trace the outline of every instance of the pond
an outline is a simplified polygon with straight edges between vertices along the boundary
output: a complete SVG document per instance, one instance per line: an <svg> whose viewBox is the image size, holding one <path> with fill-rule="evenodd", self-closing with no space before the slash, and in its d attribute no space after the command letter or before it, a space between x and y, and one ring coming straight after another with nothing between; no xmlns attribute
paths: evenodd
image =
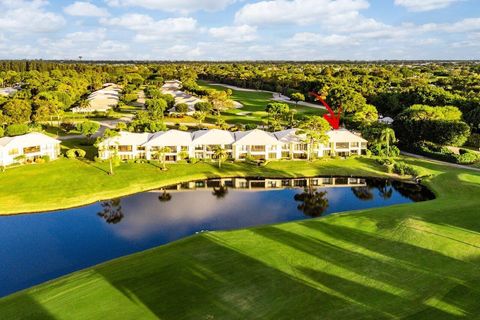
<svg viewBox="0 0 480 320"><path fill-rule="evenodd" d="M215 230L226 230L326 216L338 212L428 200L433 198L433 193L419 185L386 180L343 177L319 177L298 179L277 179L235 178L195 181L172 186L162 189L97 203L78 208L38 214L29 214L0 217L0 297L8 294L108 260L158 246L200 232Z"/></svg>

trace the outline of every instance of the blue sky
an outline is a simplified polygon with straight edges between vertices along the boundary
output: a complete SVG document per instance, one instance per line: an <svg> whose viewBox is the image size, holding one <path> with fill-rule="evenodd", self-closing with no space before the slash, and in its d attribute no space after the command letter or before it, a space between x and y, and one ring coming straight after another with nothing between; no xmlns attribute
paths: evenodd
<svg viewBox="0 0 480 320"><path fill-rule="evenodd" d="M0 0L0 58L12 58L75 59L81 56L85 59L214 60L262 60L271 59L304 60L349 59L367 60L378 59L480 59L480 0L195 0Z"/></svg>

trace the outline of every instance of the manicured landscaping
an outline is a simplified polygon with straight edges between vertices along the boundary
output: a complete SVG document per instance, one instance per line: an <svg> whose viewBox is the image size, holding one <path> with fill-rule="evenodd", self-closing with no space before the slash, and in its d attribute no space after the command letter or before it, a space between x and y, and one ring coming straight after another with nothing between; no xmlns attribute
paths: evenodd
<svg viewBox="0 0 480 320"><path fill-rule="evenodd" d="M243 108L237 109L230 109L221 113L226 122L234 124L238 123L245 124L262 124L262 119L267 119L267 113L265 109L268 103L272 102L273 93L259 91L259 92L232 90L232 99L239 102L243 105ZM325 113L324 110L288 103L290 107L297 110L297 115L302 115L306 116L311 115L321 115ZM222 86L209 84L208 82L202 81L197 81L203 88L209 88L219 90L225 90L228 89ZM210 116L207 120L214 122L214 118ZM243 114L248 113L247 116Z"/></svg>
<svg viewBox="0 0 480 320"><path fill-rule="evenodd" d="M359 211L319 219L227 232L212 232L200 234L177 242L103 264L10 296L0 300L0 314L7 319L54 319L58 318L81 319L111 318L120 315L124 319L246 319L257 318L292 319L390 319L395 318L430 319L475 318L480 308L480 222L479 215L480 173L447 167L420 160L405 158L405 162L416 167L424 175L431 175L423 181L437 194L437 199L425 202ZM354 159L311 162L276 162L260 167L243 164L225 164L220 171L214 164L171 165L169 171L163 172L149 164L126 164L117 168L114 176L105 175L105 164L87 164L77 160L61 160L39 166L27 166L5 172L0 176L2 208L19 208L23 211L57 206L61 203L73 205L138 191L184 179L193 179L205 176L236 175L288 176L301 175L344 175L375 176L384 174L373 160L358 158Z"/></svg>
<svg viewBox="0 0 480 320"><path fill-rule="evenodd" d="M62 159L41 165L30 165L8 170L0 175L0 183L3 187L0 191L0 201L3 205L0 209L0 214L44 211L76 206L102 200L152 189L181 181L220 176L268 176L272 177L313 176L321 174L330 175L346 175L369 176L381 175L382 168L370 160L357 160L353 159L324 161L320 160L314 164L310 162L293 162L289 161L273 162L265 167L242 163L223 163L222 168L218 168L216 162L209 163L183 164L170 164L167 171L160 170L161 165L157 162L152 163L134 164L124 163L117 167L113 176L108 175L110 165L106 162L99 163L88 160L81 160ZM88 155L92 152L92 147L81 146L82 139L67 140L64 147L85 149ZM363 166L363 161L369 162L370 166Z"/></svg>

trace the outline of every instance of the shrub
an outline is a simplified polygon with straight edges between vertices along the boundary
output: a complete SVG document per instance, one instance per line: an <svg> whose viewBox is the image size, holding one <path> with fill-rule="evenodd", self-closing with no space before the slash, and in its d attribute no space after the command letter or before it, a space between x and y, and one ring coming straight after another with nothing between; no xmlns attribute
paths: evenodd
<svg viewBox="0 0 480 320"><path fill-rule="evenodd" d="M35 163L40 164L45 163L45 160L42 158L36 158L35 161Z"/></svg>
<svg viewBox="0 0 480 320"><path fill-rule="evenodd" d="M70 121L65 121L61 123L60 126L61 129L66 132L69 132L76 129L76 124L74 122Z"/></svg>
<svg viewBox="0 0 480 320"><path fill-rule="evenodd" d="M43 162L49 162L51 160L50 157L51 156L45 155L41 158L45 161Z"/></svg>
<svg viewBox="0 0 480 320"><path fill-rule="evenodd" d="M467 141L466 145L477 148L480 148L480 133L472 133L468 140Z"/></svg>
<svg viewBox="0 0 480 320"><path fill-rule="evenodd" d="M66 151L66 157L69 159L74 159L78 156L77 155L75 151L75 149L70 149Z"/></svg>
<svg viewBox="0 0 480 320"><path fill-rule="evenodd" d="M462 164L473 164L479 161L480 160L480 156L477 154L468 150L462 149L460 151L460 155L456 155L457 163Z"/></svg>
<svg viewBox="0 0 480 320"><path fill-rule="evenodd" d="M83 158L86 156L86 151L82 149L75 149L75 151L78 157Z"/></svg>
<svg viewBox="0 0 480 320"><path fill-rule="evenodd" d="M183 131L188 131L188 126L184 125L180 125L178 128L178 130Z"/></svg>
<svg viewBox="0 0 480 320"><path fill-rule="evenodd" d="M181 103L177 105L176 104L175 110L180 113L184 113L188 112L189 108L188 110L188 105L185 103Z"/></svg>
<svg viewBox="0 0 480 320"><path fill-rule="evenodd" d="M199 159L192 157L193 158L189 158L188 162L191 164L195 164L195 163L199 162Z"/></svg>
<svg viewBox="0 0 480 320"><path fill-rule="evenodd" d="M397 162L393 164L393 172L402 176L405 175L409 175L415 177L419 175L418 171L412 166L409 165L403 162Z"/></svg>
<svg viewBox="0 0 480 320"><path fill-rule="evenodd" d="M1 126L0 129L0 138L4 136L4 132L5 133L3 128Z"/></svg>
<svg viewBox="0 0 480 320"><path fill-rule="evenodd" d="M29 130L29 129L28 125L24 124L11 124L13 125L9 125L6 129L6 132L7 136L16 136L26 134Z"/></svg>

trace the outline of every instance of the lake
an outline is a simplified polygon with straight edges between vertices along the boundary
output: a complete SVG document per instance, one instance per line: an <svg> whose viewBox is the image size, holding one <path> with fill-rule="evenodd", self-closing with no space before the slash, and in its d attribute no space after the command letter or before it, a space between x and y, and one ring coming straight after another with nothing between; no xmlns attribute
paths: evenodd
<svg viewBox="0 0 480 320"><path fill-rule="evenodd" d="M213 230L227 230L320 217L344 211L392 205L433 199L433 194L427 189L419 185L381 179L370 179L346 177L319 177L298 179L277 179L235 178L195 181L167 187L163 189L96 203L82 207L46 213L17 215L0 217L0 297L8 294L108 260L147 249L198 233Z"/></svg>

